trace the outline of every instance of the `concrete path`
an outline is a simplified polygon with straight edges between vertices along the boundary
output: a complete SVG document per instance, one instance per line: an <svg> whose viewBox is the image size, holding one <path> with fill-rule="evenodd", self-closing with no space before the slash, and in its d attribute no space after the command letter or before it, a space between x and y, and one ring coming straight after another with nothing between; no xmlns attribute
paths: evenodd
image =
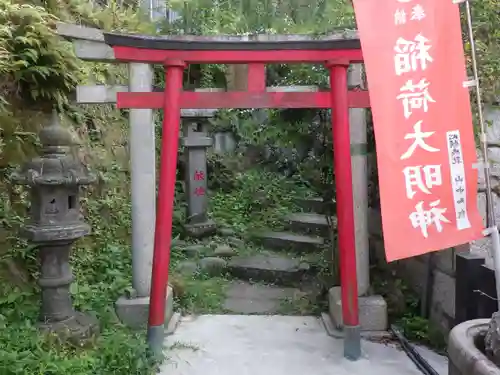
<svg viewBox="0 0 500 375"><path fill-rule="evenodd" d="M207 315L183 318L176 332L166 340L166 353L168 358L161 371L161 375L306 375L385 375L389 374L408 375L423 375L403 352L392 345L363 341L364 357L358 361L352 362L344 359L342 340L333 339L327 335L321 321L315 317L285 316ZM447 374L445 358L435 355L428 360L441 375Z"/></svg>

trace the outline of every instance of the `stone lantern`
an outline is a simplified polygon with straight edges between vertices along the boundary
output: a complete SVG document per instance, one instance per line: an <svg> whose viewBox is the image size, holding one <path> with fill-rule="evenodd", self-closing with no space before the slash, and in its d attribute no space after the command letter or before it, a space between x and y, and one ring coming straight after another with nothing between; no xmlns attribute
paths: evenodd
<svg viewBox="0 0 500 375"><path fill-rule="evenodd" d="M74 311L69 290L73 279L69 261L71 246L75 240L90 233L90 227L81 220L79 197L79 187L95 182L95 177L90 175L83 164L72 155L71 148L74 144L70 132L60 125L57 113L55 111L50 124L42 129L39 136L42 147L42 155L25 164L21 170L12 176L15 183L28 186L30 190L31 204L29 216L21 234L31 242L37 245L41 267L40 277L38 281L41 289L41 303L39 327L43 331L55 333L62 339L80 344L98 332L98 322L95 317Z"/></svg>

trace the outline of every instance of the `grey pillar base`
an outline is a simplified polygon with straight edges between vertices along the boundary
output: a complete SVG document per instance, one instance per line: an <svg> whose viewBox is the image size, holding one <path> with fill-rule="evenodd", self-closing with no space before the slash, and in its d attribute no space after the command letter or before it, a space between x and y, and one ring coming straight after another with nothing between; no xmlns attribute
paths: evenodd
<svg viewBox="0 0 500 375"><path fill-rule="evenodd" d="M211 235L216 233L217 229L216 223L210 219L206 221L201 223L189 223L184 225L184 228L187 234L193 237L199 238Z"/></svg>
<svg viewBox="0 0 500 375"><path fill-rule="evenodd" d="M121 322L132 329L145 329L148 323L149 307L149 297L128 298L123 296L118 299L115 306L116 313ZM165 308L165 328L169 327L170 322L174 314L173 309L173 291L170 285L167 289L166 303Z"/></svg>
<svg viewBox="0 0 500 375"><path fill-rule="evenodd" d="M76 312L73 316L65 320L56 322L40 322L38 325L39 329L43 332L57 335L61 341L68 342L78 347L82 347L89 341L93 339L99 332L99 323L96 317L90 314Z"/></svg>
<svg viewBox="0 0 500 375"><path fill-rule="evenodd" d="M373 296L358 297L359 315L359 319L360 329L362 332L367 331L386 331L388 328L387 305L386 301L380 296L375 295ZM329 312L330 318L334 326L338 330L342 330L343 326L342 315L341 287L334 287L329 290Z"/></svg>
<svg viewBox="0 0 500 375"><path fill-rule="evenodd" d="M148 327L147 332L147 339L149 348L154 356L161 356L163 352L164 348L165 338L170 335L174 333L181 321L181 313L174 313L171 317L168 323L166 321L164 326L158 326Z"/></svg>
<svg viewBox="0 0 500 375"><path fill-rule="evenodd" d="M350 327L344 327L345 336L344 339L344 357L349 360L356 361L361 357L361 345L360 326L352 326Z"/></svg>
<svg viewBox="0 0 500 375"><path fill-rule="evenodd" d="M321 313L321 319L327 334L332 337L336 339L343 339L346 337L346 333L343 327L337 327L330 317L329 313ZM371 340L375 339L379 340L384 339L392 339L393 335L388 331L363 331L359 331L361 338Z"/></svg>

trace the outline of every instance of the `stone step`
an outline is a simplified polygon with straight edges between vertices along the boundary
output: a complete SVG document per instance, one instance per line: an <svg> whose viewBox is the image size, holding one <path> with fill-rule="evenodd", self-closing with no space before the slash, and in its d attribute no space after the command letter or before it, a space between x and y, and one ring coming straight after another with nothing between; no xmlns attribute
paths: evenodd
<svg viewBox="0 0 500 375"><path fill-rule="evenodd" d="M291 230L298 233L307 234L313 234L320 235L325 237L329 237L331 229L328 223L326 216L321 214L313 213L296 213L294 214L289 214L284 218L287 223L287 227ZM332 217L334 225L336 224L336 218Z"/></svg>
<svg viewBox="0 0 500 375"><path fill-rule="evenodd" d="M304 211L313 213L324 214L328 212L335 213L336 205L334 201L326 202L323 201L323 198L319 197L310 197L306 198L297 198L296 202Z"/></svg>
<svg viewBox="0 0 500 375"><path fill-rule="evenodd" d="M255 235L254 239L266 247L272 249L290 251L298 253L306 253L318 251L324 246L324 239L318 236L303 235L287 232L274 232L271 231L267 232L259 233Z"/></svg>
<svg viewBox="0 0 500 375"><path fill-rule="evenodd" d="M229 274L236 278L243 280L257 282L263 282L283 286L295 286L306 277L311 268L309 264L301 261L269 252L264 252L259 254L244 256L238 256L233 258L228 262L227 267Z"/></svg>
<svg viewBox="0 0 500 375"><path fill-rule="evenodd" d="M233 281L230 285L226 292L226 298L223 307L226 313L241 314L282 314L285 300L295 300L303 297L305 293L296 288L281 287L270 285L256 284L240 281Z"/></svg>

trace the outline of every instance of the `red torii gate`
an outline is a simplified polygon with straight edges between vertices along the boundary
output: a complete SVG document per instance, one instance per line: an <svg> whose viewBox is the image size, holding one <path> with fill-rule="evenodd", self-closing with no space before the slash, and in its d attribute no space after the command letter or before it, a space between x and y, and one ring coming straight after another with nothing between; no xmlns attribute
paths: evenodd
<svg viewBox="0 0 500 375"><path fill-rule="evenodd" d="M369 108L369 96L367 91L348 91L347 72L350 63L361 63L363 59L359 39L283 40L252 41L230 40L218 40L207 37L158 37L104 33L104 42L113 48L115 57L117 61L163 64L166 76L164 92L130 92L118 93L116 105L120 108L148 108L164 110L160 166L160 172L149 317L148 341L152 349L161 350L164 334L165 295L168 282L172 228L172 219L180 122L180 110L184 108L201 109L224 108L331 108L335 174L336 178L336 201L338 218L343 321L345 330L344 355L355 360L360 357L360 332L359 328L354 219L350 143L349 108ZM330 71L330 92L266 92L265 63L324 63ZM244 92L183 92L183 72L188 65L197 63L248 64L248 90Z"/></svg>

